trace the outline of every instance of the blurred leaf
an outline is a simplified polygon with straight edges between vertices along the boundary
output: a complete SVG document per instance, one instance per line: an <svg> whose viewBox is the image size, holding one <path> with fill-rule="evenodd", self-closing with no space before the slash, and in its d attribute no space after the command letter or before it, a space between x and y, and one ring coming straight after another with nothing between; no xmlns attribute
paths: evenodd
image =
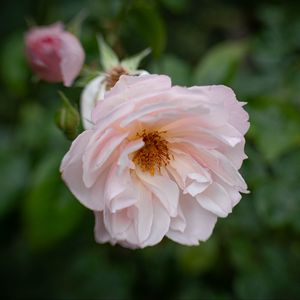
<svg viewBox="0 0 300 300"><path fill-rule="evenodd" d="M190 85L191 81L191 70L190 66L180 59L175 56L171 55L164 55L163 57L154 63L150 66L150 72L152 73L161 74L165 74L170 76L172 80L172 84L177 85L175 84L186 85Z"/></svg>
<svg viewBox="0 0 300 300"><path fill-rule="evenodd" d="M267 274L264 274L258 270L256 272L240 275L242 276L238 277L235 283L235 289L239 299L245 300L252 299L262 300L269 299L274 299L275 294L272 290L272 286L274 285L273 281L269 278L268 278Z"/></svg>
<svg viewBox="0 0 300 300"><path fill-rule="evenodd" d="M272 169L275 173L278 179L284 179L284 183L290 183L296 185L298 185L300 176L300 157L299 153L300 149L298 148L294 151L289 153L278 161L272 165Z"/></svg>
<svg viewBox="0 0 300 300"><path fill-rule="evenodd" d="M0 145L0 167L1 171L0 178L0 188L1 192L0 209L0 218L10 211L18 201L22 200L20 197L20 193L23 188L25 188L29 178L29 169L28 158L26 153L17 151L16 146L17 147L15 139L11 138L5 141L6 145ZM2 142L4 138L1 131L0 138Z"/></svg>
<svg viewBox="0 0 300 300"><path fill-rule="evenodd" d="M284 110L277 106L269 106L265 108L255 109L249 108L250 114L251 126L248 135L253 138L259 149L267 160L272 161L297 145L300 145L300 123L297 117L287 115Z"/></svg>
<svg viewBox="0 0 300 300"><path fill-rule="evenodd" d="M146 57L152 51L150 50L152 49L148 48L135 55L130 57L123 60L122 59L121 65L126 69L131 72L132 72L138 69L138 67L142 59Z"/></svg>
<svg viewBox="0 0 300 300"><path fill-rule="evenodd" d="M238 238L230 241L231 246L230 253L235 267L238 271L238 276L235 276L234 287L239 298L244 299L264 299L269 298L272 294L272 282L264 273L266 266L262 262L260 255L260 251L256 251L259 246L248 238Z"/></svg>
<svg viewBox="0 0 300 300"><path fill-rule="evenodd" d="M87 7L89 13L96 21L100 23L103 22L109 22L113 20L119 16L127 5L128 5L128 1L118 0L105 0L99 1L89 0L85 2L85 6ZM82 6L82 4L80 1L80 5ZM71 3L75 2L73 0Z"/></svg>
<svg viewBox="0 0 300 300"><path fill-rule="evenodd" d="M61 134L54 124L53 117L54 111L49 109L47 110L39 104L35 103L28 103L23 106L20 112L20 120L17 132L16 133L18 139L20 143L24 148L32 150L41 150L40 153L44 155L44 149L47 147L51 147L53 142L55 149L62 149L66 142L66 141Z"/></svg>
<svg viewBox="0 0 300 300"><path fill-rule="evenodd" d="M10 92L16 95L24 95L27 89L27 79L29 72L28 68L26 65L24 41L23 33L14 33L8 37L6 41L1 43L0 63L1 67L0 70L2 79L5 84Z"/></svg>
<svg viewBox="0 0 300 300"><path fill-rule="evenodd" d="M256 256L257 252L256 251L255 244L253 244L252 240L247 237L239 237L237 238L233 238L228 241L229 251L230 257L235 268L239 270L246 270L250 272L254 271L259 266L259 262Z"/></svg>
<svg viewBox="0 0 300 300"><path fill-rule="evenodd" d="M231 80L234 75L238 65L242 60L246 52L247 48L247 44L244 40L239 42L226 42L219 44L209 51L206 55L199 63L196 67L193 79L194 83L198 85L215 84L227 83Z"/></svg>
<svg viewBox="0 0 300 300"><path fill-rule="evenodd" d="M239 274L236 278L234 285L236 292L240 299L282 299L286 297L286 288L289 287L289 295L297 295L299 290L295 274L291 274L288 265L290 261L291 250L286 245L286 243L281 243L279 239L275 240L271 238L267 243L264 241L252 243L252 246L246 244L247 248L252 250L242 254L242 255L246 256L250 264L246 266L243 262L239 266ZM235 248L236 253L242 249Z"/></svg>
<svg viewBox="0 0 300 300"><path fill-rule="evenodd" d="M79 38L80 38L83 21L87 18L87 12L83 9L77 14L73 18L69 23L67 27L67 31L71 32L73 34Z"/></svg>
<svg viewBox="0 0 300 300"><path fill-rule="evenodd" d="M119 60L117 56L111 47L106 43L101 35L98 35L98 42L100 54L100 63L104 70L104 71L108 71L115 67L119 65Z"/></svg>
<svg viewBox="0 0 300 300"><path fill-rule="evenodd" d="M78 252L77 255L72 258L71 264L67 267L65 279L63 282L59 282L60 290L60 299L64 299L68 298L75 299L95 299L95 295L97 295L96 299L129 299L130 290L135 273L135 270L125 262L118 263L109 259L108 255L105 252L103 246L90 247L90 249ZM130 273L128 271L130 267Z"/></svg>
<svg viewBox="0 0 300 300"><path fill-rule="evenodd" d="M273 176L271 178L266 175L264 179L262 178L260 183L252 193L256 210L262 222L273 228L293 227L296 231L300 232L300 221L299 217L300 213L300 191L298 179L300 175L300 167L299 149L296 148L294 152L290 152L280 159L274 160L274 163L271 168ZM274 125L273 127L277 133L277 135L272 137L277 138L278 134L283 134L283 129L281 133ZM270 146L272 147L271 141Z"/></svg>
<svg viewBox="0 0 300 300"><path fill-rule="evenodd" d="M273 100L276 100L276 95L278 98L278 91L282 81L282 77L283 75L278 69L275 74L272 70L272 72L261 73L255 72L245 69L238 69L236 74L230 83L230 85L233 89L237 91L240 99L249 99L253 101L259 101L259 99L262 95L266 95L274 97ZM253 104L250 102L249 100L249 104Z"/></svg>
<svg viewBox="0 0 300 300"><path fill-rule="evenodd" d="M148 1L136 0L131 9L130 14L128 18L128 22L130 22L132 31L137 32L138 36L140 36L152 50L155 57L158 57L163 51L165 47L166 37L165 26L163 20L160 15L153 2Z"/></svg>
<svg viewBox="0 0 300 300"><path fill-rule="evenodd" d="M75 85L77 87L84 88L91 80L104 73L98 70L99 69L92 68L86 65L82 68L80 75L80 78L76 80Z"/></svg>
<svg viewBox="0 0 300 300"><path fill-rule="evenodd" d="M177 248L177 258L180 268L185 272L189 274L199 274L204 272L210 269L216 263L218 255L218 247L217 240L211 237L208 241L202 243L198 246L190 247L181 247L183 246Z"/></svg>
<svg viewBox="0 0 300 300"><path fill-rule="evenodd" d="M181 277L179 286L180 288L180 293L176 293L172 299L181 300L192 300L196 299L211 300L229 300L233 298L229 293L225 291L222 285L218 285L217 289L215 284L210 284L205 281L205 278L193 277Z"/></svg>
<svg viewBox="0 0 300 300"><path fill-rule="evenodd" d="M161 0L161 1L168 9L174 13L177 13L184 12L190 4L191 1L189 0Z"/></svg>
<svg viewBox="0 0 300 300"><path fill-rule="evenodd" d="M31 189L25 202L24 213L25 229L32 246L36 248L46 248L52 246L70 234L78 225L83 215L84 209L63 184L62 180L59 173L59 168L60 156L56 154L45 156L43 160L34 173Z"/></svg>
<svg viewBox="0 0 300 300"><path fill-rule="evenodd" d="M170 264L170 258L174 256L175 249L176 245L169 240L165 239L163 241L154 247L147 247L143 249L135 251L137 252L134 254L143 265L145 264L151 267L151 276L149 273L147 277L148 286L153 288L149 292L150 299L154 297L150 297L156 294L155 288L159 288L159 286L163 285L166 280L165 273L171 273L175 266L173 262ZM139 284L143 284L145 279L138 276L137 280Z"/></svg>
<svg viewBox="0 0 300 300"><path fill-rule="evenodd" d="M255 189L248 188L250 189L250 194L242 195L241 201L234 208L232 213L228 217L224 219L220 219L218 222L223 234L229 236L234 234L243 235L247 234L248 238L255 236L259 234L261 230L261 223L256 211L256 208L253 199L253 194L255 191ZM245 177L248 184L248 178L250 177Z"/></svg>
<svg viewBox="0 0 300 300"><path fill-rule="evenodd" d="M262 186L256 189L254 196L255 204L259 215L262 221L271 227L276 228L285 227L283 226L290 225L295 226L296 229L300 230L300 188L299 184L293 185L287 183L283 177L278 180L270 181L265 182Z"/></svg>
<svg viewBox="0 0 300 300"><path fill-rule="evenodd" d="M295 149L295 152L290 152L278 161L272 166L273 178L268 178L255 190L254 195L255 205L258 213L264 223L273 228L280 228L288 226L293 228L298 232L300 232L300 188L299 184L300 170L300 162L299 149Z"/></svg>
<svg viewBox="0 0 300 300"><path fill-rule="evenodd" d="M248 185L250 186L250 193L252 187L255 187L263 181L267 175L267 167L263 158L260 152L255 149L251 143L250 145L250 141L246 144L245 153L247 154L248 158L243 163L243 165L241 169L241 173L246 180ZM250 122L252 121L250 118Z"/></svg>

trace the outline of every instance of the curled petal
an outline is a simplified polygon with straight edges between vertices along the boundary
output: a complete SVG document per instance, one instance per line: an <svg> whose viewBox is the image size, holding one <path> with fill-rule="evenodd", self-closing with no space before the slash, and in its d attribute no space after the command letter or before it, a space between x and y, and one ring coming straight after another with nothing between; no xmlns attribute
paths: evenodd
<svg viewBox="0 0 300 300"><path fill-rule="evenodd" d="M184 231L170 229L167 235L169 238L177 242L188 245L195 245L199 244L199 241L204 241L208 239L212 233L214 227L217 220L217 216L206 210L199 205L196 200L189 195L182 195L180 203L180 206L186 222L186 226Z"/></svg>
<svg viewBox="0 0 300 300"><path fill-rule="evenodd" d="M134 188L134 184L128 169L119 170L121 169L116 164L111 168L107 178L107 183L104 189L104 196L106 200L106 204L111 211L113 213L117 211L131 206L136 203L138 198L136 194L136 190Z"/></svg>
<svg viewBox="0 0 300 300"><path fill-rule="evenodd" d="M105 116L110 113L116 108L123 104L128 108L132 104L134 99L139 98L145 99L145 90L150 91L152 95L158 93L163 90L168 89L171 85L170 78L166 76L149 75L131 76L126 75L122 75L119 80L116 84L110 91L106 93L105 100L97 105L93 113L93 119L94 123L101 119ZM131 111L133 110L134 106L131 106ZM126 116L128 112L122 115ZM124 109L124 105L122 108Z"/></svg>
<svg viewBox="0 0 300 300"><path fill-rule="evenodd" d="M92 186L96 180L98 175L102 172L103 166L107 165L110 161L112 155L116 150L116 149L124 140L128 135L126 132L122 134L118 133L113 130L107 130L103 135L99 137L97 143L89 143L83 156L83 179L87 187Z"/></svg>
<svg viewBox="0 0 300 300"><path fill-rule="evenodd" d="M105 180L106 173L104 171L101 177L97 179L97 184L93 187L91 189L86 187L83 180L83 169L82 156L86 146L87 142L90 138L93 132L89 131L86 131L77 137L77 138L72 144L70 151L66 154L62 162L60 167L60 171L64 180L71 191L79 200L82 204L91 209L99 211L103 209L103 202L101 198L101 194L95 193L98 189L103 189L103 180Z"/></svg>
<svg viewBox="0 0 300 300"><path fill-rule="evenodd" d="M194 196L202 192L210 185L212 181L209 173L190 156L187 155L180 151L174 149L173 160L171 160L169 166L167 167L168 171L172 174L175 179L177 183L183 191L184 193L188 193Z"/></svg>
<svg viewBox="0 0 300 300"><path fill-rule="evenodd" d="M204 208L220 217L226 217L232 210L232 205L230 197L225 188L224 188L219 184L215 182L207 188L204 192L196 197L197 200L200 205Z"/></svg>
<svg viewBox="0 0 300 300"><path fill-rule="evenodd" d="M96 105L98 101L102 100L104 96L106 84L105 83L105 75L101 75L97 77L90 81L84 89L81 95L81 115L83 126L85 129L89 129L93 126L92 117L92 112Z"/></svg>
<svg viewBox="0 0 300 300"><path fill-rule="evenodd" d="M98 243L104 243L109 242L113 245L116 244L117 240L113 239L109 234L105 227L104 222L103 212L102 212L96 211L98 212L94 212L95 218L95 225L94 229L95 239Z"/></svg>

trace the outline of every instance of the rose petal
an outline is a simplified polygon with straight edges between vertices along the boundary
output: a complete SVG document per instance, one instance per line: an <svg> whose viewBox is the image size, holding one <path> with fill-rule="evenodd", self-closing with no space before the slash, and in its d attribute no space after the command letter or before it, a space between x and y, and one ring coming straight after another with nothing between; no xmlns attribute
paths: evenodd
<svg viewBox="0 0 300 300"><path fill-rule="evenodd" d="M150 234L148 238L145 242L142 243L141 247L151 246L156 244L160 242L166 234L168 231L170 224L170 216L165 207L163 207L158 199L154 198L152 203L153 205L153 220Z"/></svg>
<svg viewBox="0 0 300 300"><path fill-rule="evenodd" d="M154 217L153 206L153 202L151 193L149 190L142 186L143 185L137 181L139 180L135 180L135 185L136 189L137 199L135 206L137 207L137 214L134 220L135 220L135 228L138 237L139 243L143 243L149 236L151 232L152 225Z"/></svg>
<svg viewBox="0 0 300 300"><path fill-rule="evenodd" d="M100 75L89 82L84 89L81 95L81 117L84 129L88 129L93 126L92 117L92 112L96 105L98 101L102 100L104 96L106 83L105 85L105 75Z"/></svg>
<svg viewBox="0 0 300 300"><path fill-rule="evenodd" d="M100 243L104 243L109 242L113 245L116 244L117 240L113 239L109 234L105 227L103 217L103 212L94 212L95 218L95 222L94 233L96 242Z"/></svg>
<svg viewBox="0 0 300 300"><path fill-rule="evenodd" d="M178 187L175 182L165 177L157 175L151 176L150 174L141 171L137 169L136 172L137 176L141 179L142 183L155 195L164 206L168 212L173 217L177 215L177 208L179 195L179 191Z"/></svg>
<svg viewBox="0 0 300 300"><path fill-rule="evenodd" d="M217 220L217 216L202 208L197 202L194 198L187 194L180 197L180 206L186 221L186 226L184 232L181 231L170 229L167 235L169 238L177 242L188 245L198 245L200 241L204 241L208 239L212 233L214 227Z"/></svg>
<svg viewBox="0 0 300 300"><path fill-rule="evenodd" d="M65 86L71 86L71 85L75 78L79 73L84 62L85 54L83 49L80 43L77 38L73 35L67 32L63 32L60 37L61 41L61 47L60 51L61 59L61 69L63 80Z"/></svg>
<svg viewBox="0 0 300 300"><path fill-rule="evenodd" d="M220 217L225 217L232 211L232 207L231 200L228 193L227 192L221 185L214 182L202 193L198 195L197 196L196 198L199 204L204 208Z"/></svg>

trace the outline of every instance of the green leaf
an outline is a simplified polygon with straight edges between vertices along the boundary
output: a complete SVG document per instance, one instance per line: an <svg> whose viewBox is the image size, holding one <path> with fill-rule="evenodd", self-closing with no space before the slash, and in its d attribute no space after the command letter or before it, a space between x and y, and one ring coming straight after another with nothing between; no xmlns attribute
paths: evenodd
<svg viewBox="0 0 300 300"><path fill-rule="evenodd" d="M28 103L21 108L20 113L20 121L18 129L16 133L18 139L21 145L26 148L33 149L45 149L45 146L49 143L51 139L55 140L56 148L58 143L58 138L61 136L59 131L54 125L53 118L50 113L48 115L49 109L48 111L36 102L34 103Z"/></svg>
<svg viewBox="0 0 300 300"><path fill-rule="evenodd" d="M236 256L240 256L241 260L235 266L238 271L237 276L235 276L234 287L239 299L281 299L286 297L286 289L289 288L289 295L294 298L292 295L296 295L299 290L297 282L297 275L293 274L291 266L293 264L298 264L297 257L291 257L292 252L290 245L293 245L293 241L289 241L289 247L286 246L286 242L281 243L278 233L270 239L268 231L267 243L265 235L261 241L255 239L254 243L247 238L241 240L237 243L233 243L232 253Z"/></svg>
<svg viewBox="0 0 300 300"><path fill-rule="evenodd" d="M189 65L187 64L182 60L175 56L171 55L164 55L161 59L154 63L150 66L150 72L153 73L161 74L165 74L170 76L173 84L186 85L190 85L191 81L191 70Z"/></svg>
<svg viewBox="0 0 300 300"><path fill-rule="evenodd" d="M124 68L130 72L132 72L138 69L138 67L142 59L146 57L146 56L150 54L151 50L152 49L148 48L135 55L130 57L123 60L122 60L121 64Z"/></svg>
<svg viewBox="0 0 300 300"><path fill-rule="evenodd" d="M58 299L95 299L96 294L98 299L130 299L130 286L135 279L136 273L129 261L122 261L122 262L111 259L105 250L108 250L111 255L112 253L112 247L107 248L103 245L99 246L94 243L84 248L81 246L80 251L71 254L72 256L63 276L64 280L57 280L60 290L64 292L60 294L56 294ZM127 271L131 268L130 272Z"/></svg>
<svg viewBox="0 0 300 300"><path fill-rule="evenodd" d="M152 2L142 1L135 1L130 13L128 20L131 25L131 30L135 33L147 43L153 51L153 56L157 57L162 53L165 47L166 37L166 32L164 22L155 6Z"/></svg>
<svg viewBox="0 0 300 300"><path fill-rule="evenodd" d="M100 54L100 63L104 70L104 71L108 71L115 67L119 65L119 60L117 56L111 47L106 43L101 35L98 35L97 40L98 38L98 43Z"/></svg>
<svg viewBox="0 0 300 300"><path fill-rule="evenodd" d="M235 284L235 290L238 296L238 299L244 300L253 299L261 300L268 299L274 299L276 293L274 291L274 283L266 274L262 273L258 268L257 271L250 273L244 274L236 279Z"/></svg>
<svg viewBox="0 0 300 300"><path fill-rule="evenodd" d="M249 107L251 126L248 134L254 141L261 152L268 161L272 161L293 148L298 145L300 145L300 123L298 118L285 112L283 108L279 106L271 105L267 107L258 109L252 109Z"/></svg>
<svg viewBox="0 0 300 300"><path fill-rule="evenodd" d="M0 56L0 64L1 68L0 70L2 79L4 83L11 93L19 96L25 94L27 90L28 86L27 79L29 74L29 70L26 63L24 48L24 42L23 33L14 33L7 38L2 44Z"/></svg>
<svg viewBox="0 0 300 300"><path fill-rule="evenodd" d="M234 208L232 213L227 217L229 218L221 219L218 222L221 229L223 233L229 235L238 234L242 235L242 236L246 234L249 239L254 236L256 236L260 233L261 229L260 219L257 214L255 205L253 199L253 194L256 190L250 188L250 194L242 195L241 201ZM249 177L244 177L248 183Z"/></svg>
<svg viewBox="0 0 300 300"><path fill-rule="evenodd" d="M79 13L75 15L73 19L71 20L67 26L67 31L68 31L74 34L75 36L80 37L81 33L81 30L83 22L86 18L87 17L87 13L83 8Z"/></svg>
<svg viewBox="0 0 300 300"><path fill-rule="evenodd" d="M20 196L21 192L26 186L28 182L29 176L29 167L28 158L24 151L18 151L16 144L17 144L16 139L11 137L6 139L4 133L0 132L1 143L0 146L0 170L1 168L0 183L1 196L0 207L0 218L2 217L15 207L15 206L21 198Z"/></svg>
<svg viewBox="0 0 300 300"><path fill-rule="evenodd" d="M77 200L70 193L63 183L59 173L60 156L55 153L50 155L45 155L43 160L34 173L30 192L25 200L24 213L25 230L31 246L38 249L50 247L69 235L78 225L82 218L84 210Z"/></svg>
<svg viewBox="0 0 300 300"><path fill-rule="evenodd" d="M185 12L190 5L190 0L161 0L161 1L167 9L168 8L171 12L175 13Z"/></svg>
<svg viewBox="0 0 300 300"><path fill-rule="evenodd" d="M82 69L80 74L80 78L76 80L75 85L73 86L83 88L92 80L97 77L101 75L104 75L104 73L100 71L85 65Z"/></svg>
<svg viewBox="0 0 300 300"><path fill-rule="evenodd" d="M247 154L248 158L243 163L243 165L241 171L242 176L247 179L247 184L251 186L251 188L256 186L263 180L264 180L267 175L267 167L263 158L260 152L255 149L252 144L248 143L246 143L245 153Z"/></svg>
<svg viewBox="0 0 300 300"><path fill-rule="evenodd" d="M262 186L258 188L253 192L256 209L258 214L263 222L269 226L273 228L278 228L288 226L293 226L296 230L300 231L300 188L299 184L292 184L286 181L281 175L279 179L271 180L266 181Z"/></svg>
<svg viewBox="0 0 300 300"><path fill-rule="evenodd" d="M197 274L202 273L210 269L216 263L218 255L218 249L217 240L212 238L204 243L202 243L198 246L194 247L181 247L183 246L177 248L177 260L181 269L185 272L189 274Z"/></svg>
<svg viewBox="0 0 300 300"><path fill-rule="evenodd" d="M247 49L247 45L245 41L240 42L226 42L219 44L209 51L205 57L200 61L196 67L195 72L193 77L194 83L198 85L215 84L227 83L231 80L234 75L238 65L241 61L245 54Z"/></svg>
<svg viewBox="0 0 300 300"><path fill-rule="evenodd" d="M295 151L287 153L287 155L283 157L278 161L272 165L272 169L275 173L277 178L280 179L280 178L284 178L284 183L290 183L296 185L298 185L300 176L300 161L299 148L296 148Z"/></svg>

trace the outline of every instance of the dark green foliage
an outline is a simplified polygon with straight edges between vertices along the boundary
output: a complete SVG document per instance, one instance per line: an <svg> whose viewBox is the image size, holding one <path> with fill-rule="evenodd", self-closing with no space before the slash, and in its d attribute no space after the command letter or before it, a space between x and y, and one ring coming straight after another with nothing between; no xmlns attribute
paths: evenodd
<svg viewBox="0 0 300 300"><path fill-rule="evenodd" d="M218 299L300 299L300 57L300 5L295 1L262 1L130 0L68 0L58 1L10 0L1 5L0 84L0 196L0 276L1 298L8 299ZM228 218L219 221L211 238L197 247L185 247L166 240L154 247L134 251L115 246L95 244L93 236L93 214L79 204L66 188L59 175L59 164L70 144L56 127L52 117L61 103L56 90L62 90L76 108L79 104L80 88L66 89L60 85L38 82L26 65L22 38L27 26L25 20L33 20L42 26L59 20L70 21L82 9L85 16L81 30L81 39L86 50L87 64L99 66L96 34L101 33L121 58L134 54L148 47L152 48L152 54L142 62L142 67L154 73L163 73L172 76L174 84L186 85L225 84L231 86L240 100L248 103L245 108L249 112L251 125L247 138L246 152L249 158L244 164L241 171L249 186L250 194L244 196Z"/></svg>

